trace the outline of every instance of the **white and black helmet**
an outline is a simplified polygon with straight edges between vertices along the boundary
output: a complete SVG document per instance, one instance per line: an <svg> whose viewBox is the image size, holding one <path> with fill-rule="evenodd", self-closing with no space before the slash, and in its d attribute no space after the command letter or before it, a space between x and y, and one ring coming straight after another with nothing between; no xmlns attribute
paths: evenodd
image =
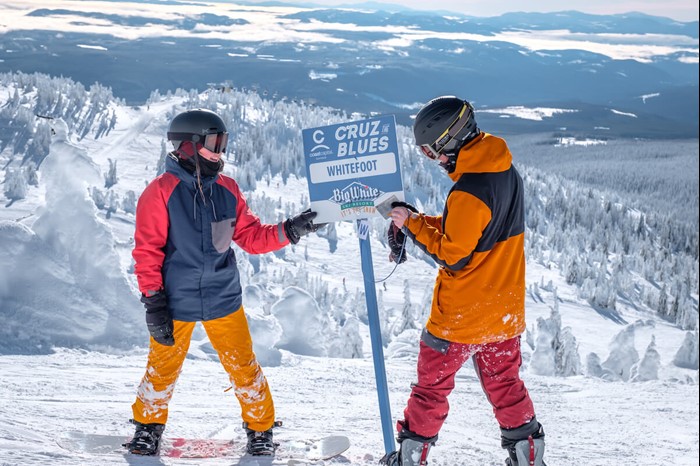
<svg viewBox="0 0 700 466"><path fill-rule="evenodd" d="M427 157L437 159L439 155L454 156L462 146L480 134L474 115L474 108L468 101L460 99L454 96L442 96L433 99L423 106L416 116L413 127L415 142Z"/></svg>

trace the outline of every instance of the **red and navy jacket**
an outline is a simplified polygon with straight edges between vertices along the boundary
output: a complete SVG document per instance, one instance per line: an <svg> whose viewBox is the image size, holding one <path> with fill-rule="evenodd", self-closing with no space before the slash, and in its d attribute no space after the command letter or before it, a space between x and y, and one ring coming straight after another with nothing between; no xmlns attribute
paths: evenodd
<svg viewBox="0 0 700 466"><path fill-rule="evenodd" d="M276 225L262 224L259 218L251 212L236 182L231 178L223 175L202 178L202 192L198 190L195 176L180 166L172 155L166 158L166 172L151 182L145 189L139 199L136 211L135 244L133 255L139 288L143 294L164 289L173 319L192 322L216 319L233 313L242 306L242 292L235 254L231 247L231 240L251 255L277 250L289 244L282 223Z"/></svg>

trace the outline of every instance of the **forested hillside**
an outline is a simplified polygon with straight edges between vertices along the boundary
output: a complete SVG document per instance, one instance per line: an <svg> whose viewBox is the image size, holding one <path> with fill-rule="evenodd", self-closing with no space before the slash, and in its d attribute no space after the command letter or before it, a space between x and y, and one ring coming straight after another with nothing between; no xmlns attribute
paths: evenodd
<svg viewBox="0 0 700 466"><path fill-rule="evenodd" d="M527 258L559 272L596 311L615 317L620 303L657 314L685 330L698 329L698 141L609 141L605 144L582 146L562 146L555 134L506 137L527 184ZM49 149L51 119L63 119L71 132L86 141L94 141L93 147L114 128L118 107L124 104L98 83L87 89L69 79L17 73L0 75L0 166L4 172L2 204L6 207L28 196L31 190L41 189L41 181L35 173ZM279 175L283 181L305 176L300 130L364 117L301 103L267 99L255 92L179 91L175 94L187 107L215 108L227 123L232 139L226 163L244 190L252 192L258 184ZM428 213L439 214L450 183L448 178L413 147L410 127L398 126L400 156L407 199ZM104 173L105 185L90 188L97 206L110 215L119 212L131 215L139 192L121 189L119 158L113 159ZM158 120L163 132L142 137L143 151L159 151L162 159L168 149L163 138L167 122L176 109ZM282 200L253 196L249 200L264 220L279 221L274 211ZM297 201L284 201L285 215L308 203L307 194L299 191ZM146 106L172 98L153 92ZM374 223L379 240L384 242L382 222L377 218ZM331 244L334 238L334 226L324 233ZM420 258L423 253L409 246L409 253ZM547 283L533 283L530 288L547 287Z"/></svg>

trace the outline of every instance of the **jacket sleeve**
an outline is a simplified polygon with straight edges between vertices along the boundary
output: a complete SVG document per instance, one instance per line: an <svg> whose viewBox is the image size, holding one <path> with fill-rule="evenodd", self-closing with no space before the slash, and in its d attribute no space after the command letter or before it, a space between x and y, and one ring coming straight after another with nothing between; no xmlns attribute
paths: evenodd
<svg viewBox="0 0 700 466"><path fill-rule="evenodd" d="M139 198L136 210L135 233L135 246L132 253L135 263L134 268L140 291L145 294L149 291L157 291L163 288L163 279L161 271L165 255L164 249L167 242L169 223L169 216L167 208L167 199L170 193L165 192L161 183L162 178L158 178L149 184Z"/></svg>
<svg viewBox="0 0 700 466"><path fill-rule="evenodd" d="M433 258L440 265L454 271L460 270L468 264L482 234L492 217L490 209L480 200L471 194L460 191L455 191L447 198L447 215L443 232L422 215L408 218L405 226L416 245Z"/></svg>
<svg viewBox="0 0 700 466"><path fill-rule="evenodd" d="M442 216L430 216L424 215L424 219L427 224L431 227L435 228L436 229L441 233L442 233Z"/></svg>
<svg viewBox="0 0 700 466"><path fill-rule="evenodd" d="M237 245L250 254L260 254L278 250L290 243L284 231L283 221L277 224L263 224L257 216L251 211L247 205L246 199L235 182L232 180L227 186L237 198L236 224L233 236L233 240Z"/></svg>

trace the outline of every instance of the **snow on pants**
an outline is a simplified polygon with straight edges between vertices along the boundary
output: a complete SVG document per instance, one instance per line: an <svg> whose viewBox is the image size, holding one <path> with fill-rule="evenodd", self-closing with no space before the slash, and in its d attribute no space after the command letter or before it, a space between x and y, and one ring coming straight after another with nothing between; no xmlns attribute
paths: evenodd
<svg viewBox="0 0 700 466"><path fill-rule="evenodd" d="M502 342L473 345L450 342L436 338L424 330L421 340L417 366L418 380L413 386L404 414L404 423L408 430L423 437L430 438L438 434L448 414L449 408L447 397L455 387L455 374L469 358L473 356L474 366L488 400L492 406L496 418L501 428L510 429L523 425L535 417L533 405L528 393L519 375L519 369L521 365L520 336Z"/></svg>
<svg viewBox="0 0 700 466"><path fill-rule="evenodd" d="M201 322L209 339L230 379L241 407L243 421L247 423L249 428L256 431L264 431L273 426L275 415L273 401L267 381L253 352L252 342L245 314L241 306L237 311L218 319ZM174 346L161 345L151 338L146 372L139 386L136 400L132 407L134 420L143 423L166 423L168 415L168 404L173 394L174 388L190 345L191 336L195 326L195 322L176 321L174 323Z"/></svg>

